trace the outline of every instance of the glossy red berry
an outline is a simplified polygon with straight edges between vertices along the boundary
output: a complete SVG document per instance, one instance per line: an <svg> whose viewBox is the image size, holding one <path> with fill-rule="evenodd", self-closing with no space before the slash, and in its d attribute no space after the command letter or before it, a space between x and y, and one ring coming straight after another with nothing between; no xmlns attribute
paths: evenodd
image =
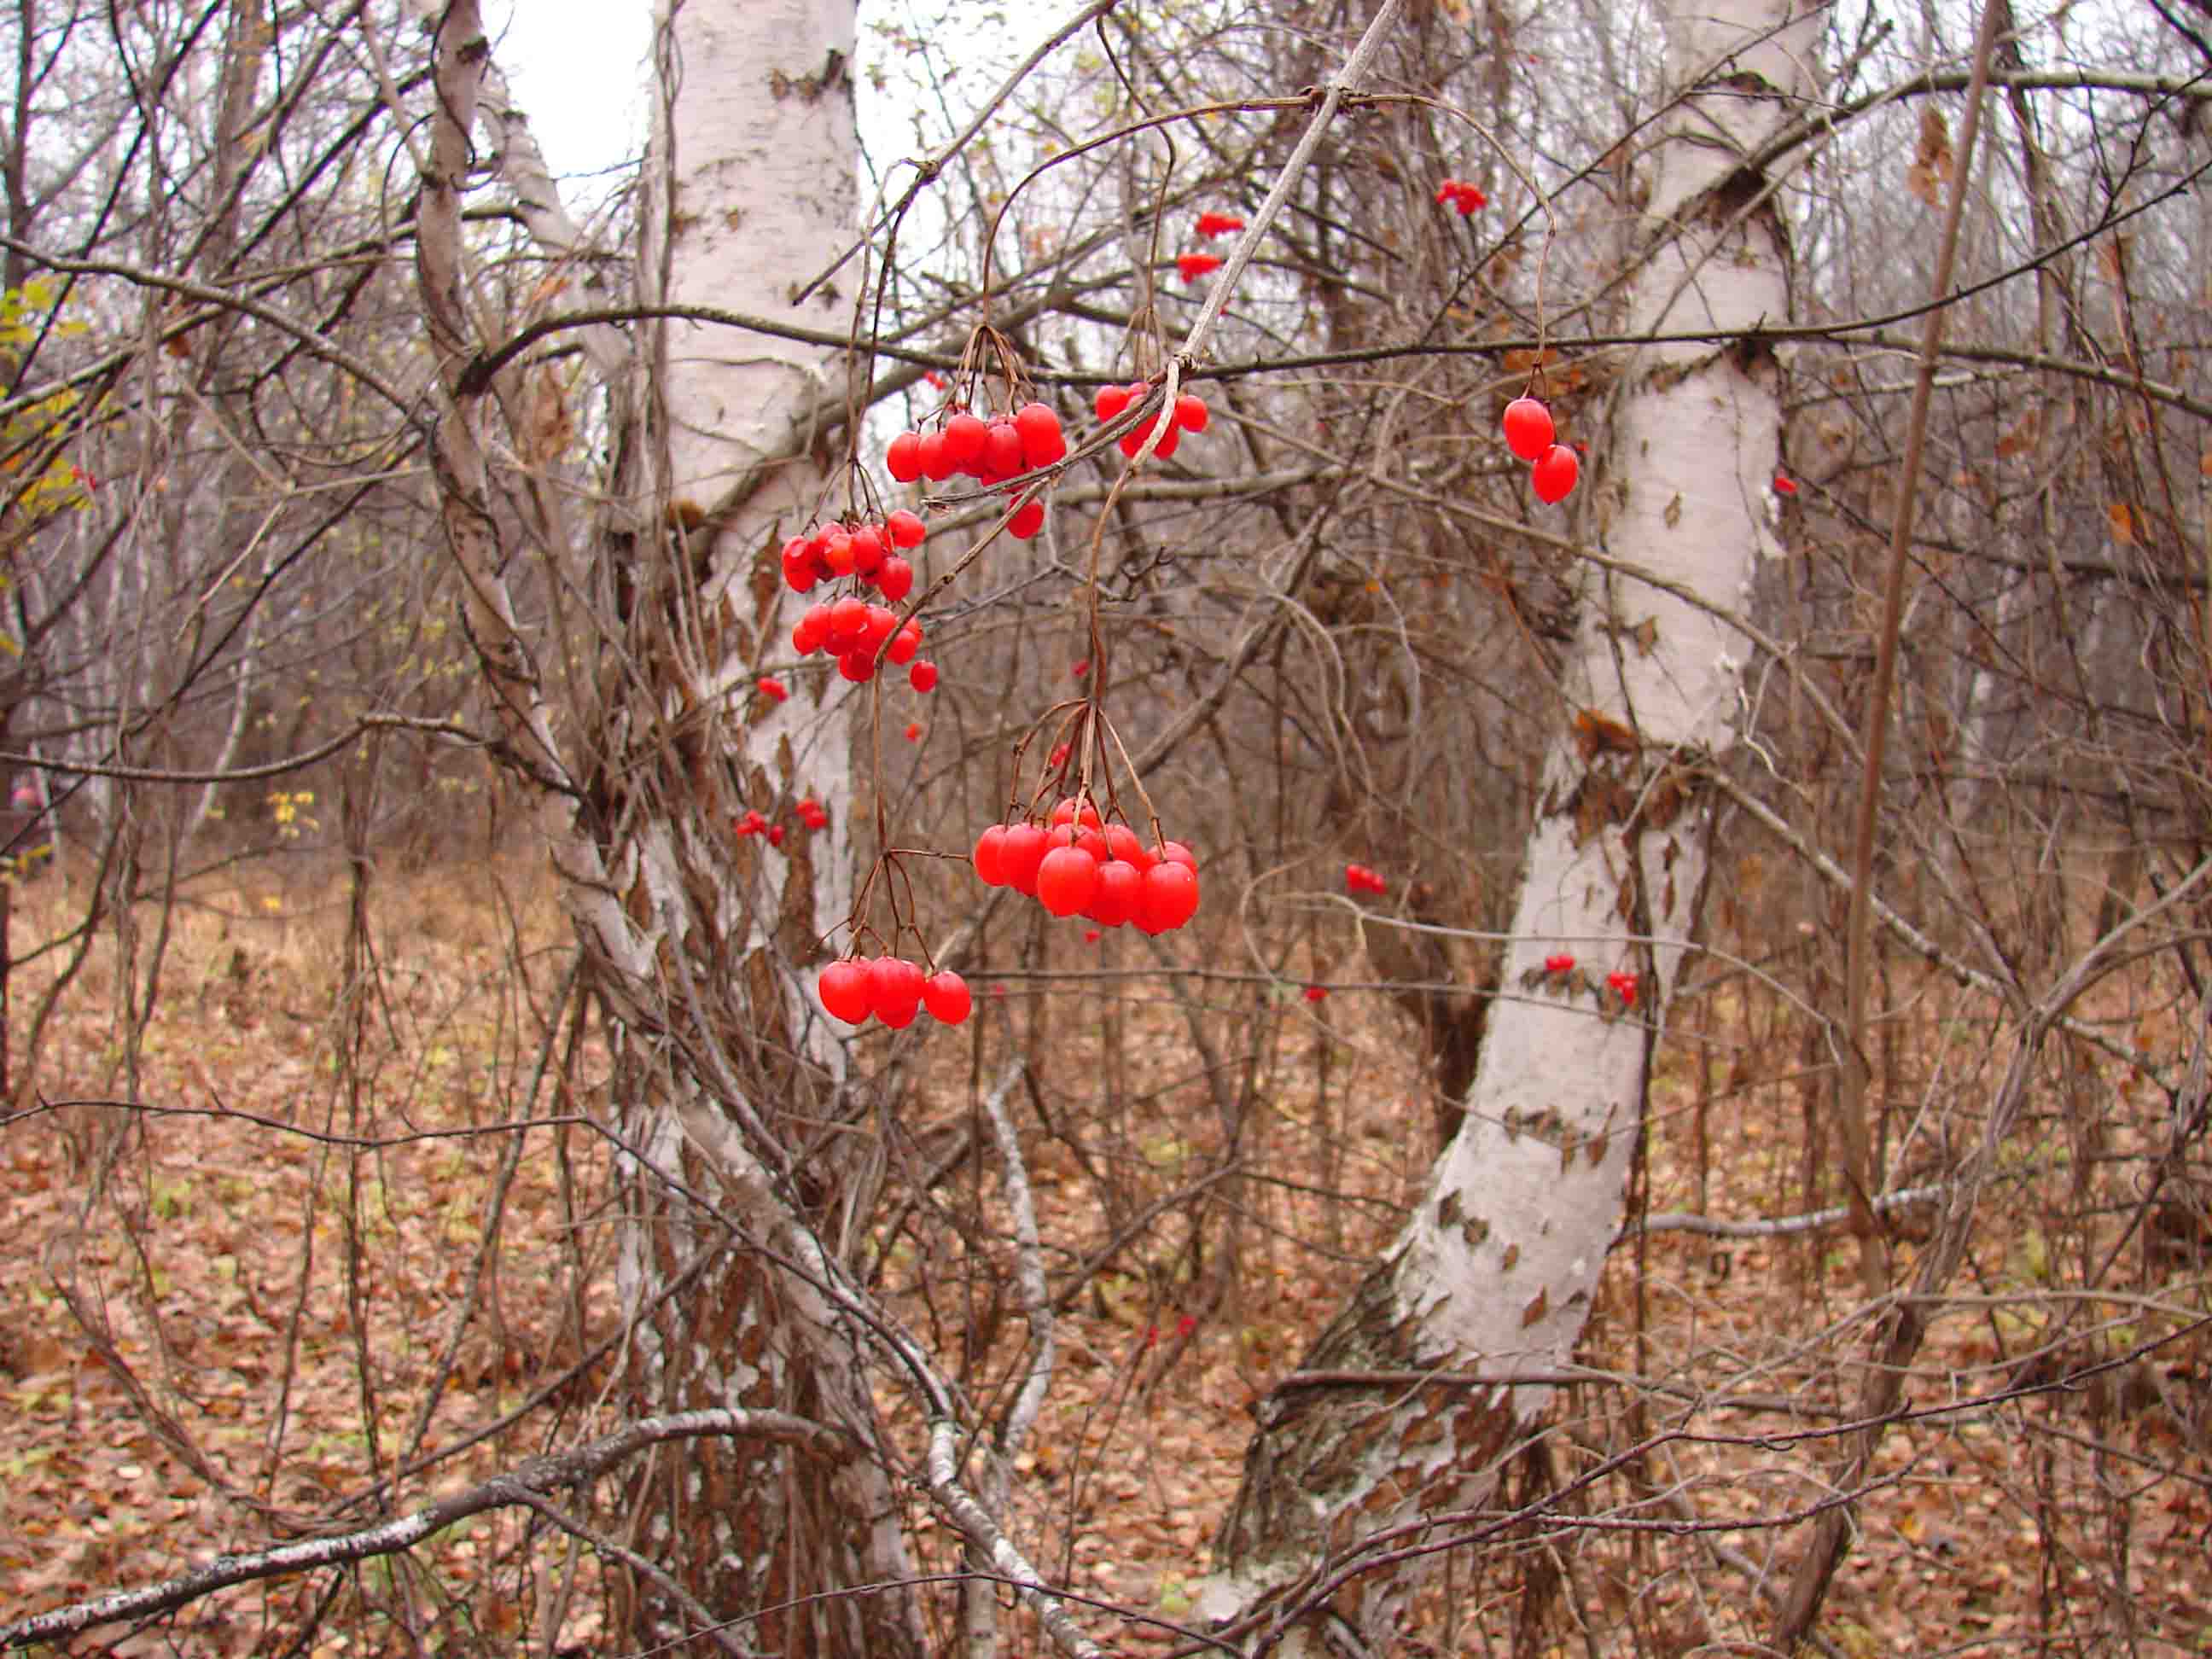
<svg viewBox="0 0 2212 1659"><path fill-rule="evenodd" d="M1575 450L1555 443L1535 462L1531 473L1532 489L1540 500L1547 504L1556 504L1573 490L1578 477L1578 463Z"/></svg>
<svg viewBox="0 0 2212 1659"><path fill-rule="evenodd" d="M871 999L870 975L866 964L860 960L845 959L830 963L823 969L817 982L817 995L826 1011L838 1019L857 1026L869 1017Z"/></svg>
<svg viewBox="0 0 2212 1659"><path fill-rule="evenodd" d="M1125 411L1132 400L1132 388L1125 386L1109 385L1099 388L1095 395L1093 410L1101 423L1113 421Z"/></svg>
<svg viewBox="0 0 2212 1659"><path fill-rule="evenodd" d="M1099 868L1098 861L1088 850L1066 842L1057 842L1040 862L1036 878L1036 898L1056 917L1068 917L1085 908L1091 902L1096 890Z"/></svg>
<svg viewBox="0 0 2212 1659"><path fill-rule="evenodd" d="M879 568L888 551L881 531L874 525L862 525L853 531L850 537L853 554L852 568L856 574L866 578Z"/></svg>
<svg viewBox="0 0 2212 1659"><path fill-rule="evenodd" d="M892 439L887 449L886 467L891 477L898 483L913 483L922 475L922 440L919 434L905 430Z"/></svg>
<svg viewBox="0 0 2212 1659"><path fill-rule="evenodd" d="M940 434L932 433L922 435L920 454L923 477L933 482L944 482L959 470L954 464Z"/></svg>
<svg viewBox="0 0 2212 1659"><path fill-rule="evenodd" d="M896 665L907 665L915 658L923 641L923 632L919 623L909 621L892 635L885 654L889 661Z"/></svg>
<svg viewBox="0 0 2212 1659"><path fill-rule="evenodd" d="M825 604L817 604L804 612L793 630L792 639L794 650L800 655L807 655L823 648L832 632L832 606Z"/></svg>
<svg viewBox="0 0 2212 1659"><path fill-rule="evenodd" d="M1188 921L1199 906L1199 883L1194 871L1179 862L1162 861L1145 873L1139 904L1133 920L1148 935L1178 928Z"/></svg>
<svg viewBox="0 0 2212 1659"><path fill-rule="evenodd" d="M1556 430L1553 417L1544 403L1532 397L1524 396L1510 402L1502 416L1502 430L1508 447L1517 458L1534 463L1555 444Z"/></svg>
<svg viewBox="0 0 2212 1659"><path fill-rule="evenodd" d="M971 854L971 862L977 876L986 885L995 886L1006 884L1002 866L1002 848L1007 832L1005 826L995 824L988 827L980 835Z"/></svg>
<svg viewBox="0 0 2212 1659"><path fill-rule="evenodd" d="M1176 423L1182 430L1199 434L1206 430L1210 420L1210 411L1204 401L1194 394L1186 392L1179 395L1175 404Z"/></svg>
<svg viewBox="0 0 2212 1659"><path fill-rule="evenodd" d="M1024 405L1013 416L1013 424L1020 441L1026 470L1048 465L1066 457L1066 445L1058 416L1049 406L1038 401Z"/></svg>
<svg viewBox="0 0 2212 1659"><path fill-rule="evenodd" d="M921 988L922 1001L928 1012L939 1023L956 1025L964 1022L972 1010L972 995L962 975L949 969L940 971L924 979Z"/></svg>
<svg viewBox="0 0 2212 1659"><path fill-rule="evenodd" d="M807 538L793 538L785 544L781 556L781 569L787 584L793 592L806 592L817 584L819 575Z"/></svg>
<svg viewBox="0 0 2212 1659"><path fill-rule="evenodd" d="M1074 824L1078 829L1097 830L1102 827L1102 819L1096 805L1090 801L1070 797L1057 801L1048 816L1048 823L1055 831Z"/></svg>
<svg viewBox="0 0 2212 1659"><path fill-rule="evenodd" d="M897 957L887 957L874 959L868 966L870 1009L879 1020L896 1029L911 1023L921 1000L924 975L919 965Z"/></svg>
<svg viewBox="0 0 2212 1659"><path fill-rule="evenodd" d="M1095 890L1085 914L1104 927L1118 927L1129 921L1135 914L1142 894L1144 873L1137 866L1117 856L1098 865Z"/></svg>
<svg viewBox="0 0 2212 1659"><path fill-rule="evenodd" d="M918 693L927 693L937 685L939 676L937 667L932 660L924 659L914 660L909 670L909 681L913 689Z"/></svg>
<svg viewBox="0 0 2212 1659"><path fill-rule="evenodd" d="M1034 538L1041 529L1045 517L1045 507L1042 499L1033 499L1025 502L1010 515L1006 526L1008 535L1015 540L1024 541Z"/></svg>
<svg viewBox="0 0 2212 1659"><path fill-rule="evenodd" d="M904 599L911 592L915 578L913 566L903 557L895 555L885 557L875 573L875 585L887 601L896 604Z"/></svg>
<svg viewBox="0 0 2212 1659"><path fill-rule="evenodd" d="M1571 954L1556 953L1546 957L1544 963L1545 972L1553 975L1563 975L1572 971L1576 963L1576 959Z"/></svg>
<svg viewBox="0 0 2212 1659"><path fill-rule="evenodd" d="M908 509L899 509L890 514L885 522L885 530L891 545L897 549L908 550L921 544L927 538L927 523L917 514Z"/></svg>
<svg viewBox="0 0 2212 1659"><path fill-rule="evenodd" d="M945 453L951 471L973 471L983 459L990 429L980 417L963 410L946 419L941 434Z"/></svg>
<svg viewBox="0 0 2212 1659"><path fill-rule="evenodd" d="M1000 842L999 866L1003 884L1034 896L1039 867L1048 845L1046 831L1038 826L1025 823L1009 826Z"/></svg>
<svg viewBox="0 0 2212 1659"><path fill-rule="evenodd" d="M838 658L840 677L854 684L865 683L872 678L876 671L873 651L863 645L848 649Z"/></svg>
<svg viewBox="0 0 2212 1659"><path fill-rule="evenodd" d="M1224 261L1219 256L1206 252L1194 252L1179 255L1176 262L1180 276L1186 284L1194 283L1202 276L1220 268Z"/></svg>
<svg viewBox="0 0 2212 1659"><path fill-rule="evenodd" d="M773 677L763 677L757 682L757 689L762 695L776 702L781 702L786 700L789 695L787 687L781 679Z"/></svg>

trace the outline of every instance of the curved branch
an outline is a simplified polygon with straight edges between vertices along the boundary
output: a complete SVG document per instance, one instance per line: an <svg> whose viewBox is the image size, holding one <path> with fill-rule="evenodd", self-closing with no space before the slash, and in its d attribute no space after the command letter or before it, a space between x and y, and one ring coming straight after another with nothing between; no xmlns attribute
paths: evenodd
<svg viewBox="0 0 2212 1659"><path fill-rule="evenodd" d="M101 1625L167 1613L233 1585L402 1553L460 1521L495 1509L524 1505L552 1491L587 1483L647 1446L672 1441L719 1437L750 1437L799 1447L833 1461L845 1461L857 1453L850 1437L826 1425L781 1411L718 1407L639 1419L599 1440L559 1453L533 1458L507 1473L395 1520L354 1533L242 1554L222 1554L202 1568L155 1586L115 1592L0 1627L0 1649L24 1648Z"/></svg>

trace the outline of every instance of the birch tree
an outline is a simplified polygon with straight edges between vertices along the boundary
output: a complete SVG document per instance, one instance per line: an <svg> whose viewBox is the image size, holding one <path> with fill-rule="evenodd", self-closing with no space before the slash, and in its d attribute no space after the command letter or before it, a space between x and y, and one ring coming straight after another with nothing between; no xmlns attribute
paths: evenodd
<svg viewBox="0 0 2212 1659"><path fill-rule="evenodd" d="M1602 552L1589 562L1502 969L1506 996L1492 1010L1464 1117L1411 1222L1291 1373L1267 1396L1200 1610L1218 1621L1268 1621L1285 1608L1302 1621L1285 1650L1323 1652L1315 1606L1385 1644L1419 1574L1376 1571L1364 1558L1388 1548L1476 1539L1503 1467L1523 1445L1570 1363L1620 1218L1654 1050L1696 928L1717 805L1705 776L1731 749L1744 639L1729 623L1769 546L1764 517L1778 450L1782 369L1757 331L1790 314L1788 233L1768 179L1742 163L1814 96L1814 15L1772 0L1665 9L1670 84L1633 290L1633 333L1690 337L1637 351L1621 380L1604 473L1589 490L1583 520Z"/></svg>

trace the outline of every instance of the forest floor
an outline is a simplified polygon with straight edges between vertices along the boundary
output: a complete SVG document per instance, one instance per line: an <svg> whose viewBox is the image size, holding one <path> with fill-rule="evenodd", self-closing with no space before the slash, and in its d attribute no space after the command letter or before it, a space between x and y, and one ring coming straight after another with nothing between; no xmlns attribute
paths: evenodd
<svg viewBox="0 0 2212 1659"><path fill-rule="evenodd" d="M308 893L250 871L199 884L175 913L153 1012L135 1058L117 1038L127 1005L144 1001L150 918L128 975L112 936L96 940L55 1006L37 1062L37 1102L0 1139L0 1622L287 1539L369 1525L610 1425L605 1364L539 1397L615 1320L605 1146L574 1123L488 1135L487 1125L598 1109L605 1057L589 1043L574 1060L574 1096L523 1104L532 1076L557 1067L564 932L550 898L525 872L380 877L374 974L348 949L343 886ZM1418 1190L1435 1139L1407 1023L1382 998L1344 994L1291 1007L1266 1065L1267 1109L1289 1127L1235 1246L1194 1256L1182 1232L1118 1253L1059 1323L1062 1362L1036 1432L1018 1457L1017 1528L1047 1573L1103 1602L1174 1619L1237 1488L1253 1407L1334 1310ZM1854 1249L1834 1231L1766 1242L1665 1232L1617 1252L1582 1360L1671 1389L1571 1390L1547 1458L1516 1468L1513 1490L1566 1480L1609 1448L1661 1437L1631 1473L1590 1488L1423 1614L1420 1651L1524 1653L1759 1652L1761 1598L1788 1581L1808 1529L1757 1523L1812 1498L1843 1404L1838 1359L1862 1350ZM2063 1291L2065 1263L2021 1259L2021 1229L2006 1226L1973 1269L1990 1316L1940 1322L1911 1402L1931 1414L1890 1435L1820 1631L1842 1654L2212 1652L2212 1416L2173 1397L2212 1388L2202 1334L2100 1401L2041 1397L1946 1415L2035 1345L1999 1291L2017 1281ZM604 1652L590 1560L543 1547L538 1571L518 1565L522 1521L511 1510L450 1528L405 1561L227 1590L109 1650L122 1653ZM1109 1149L1163 1192L1205 1168L1206 1137L1193 1133L1184 1012L1166 998L1127 997L1111 1026L1061 1010L1037 1098L1139 1055L1179 1086L1137 1087ZM1777 1092L1708 1091L1711 1211L1748 1217L1801 1206L1797 1123ZM70 960L70 892L58 877L18 892L11 1056L19 1067L40 996ZM933 1033L909 1103L918 1144L959 1132L1004 1057ZM1031 1166L1047 1236L1104 1237L1119 1218L1070 1138L1042 1132ZM1674 1060L1656 1088L1648 1209L1694 1208L1693 1077ZM957 1362L981 1393L1011 1374L1021 1321ZM1164 1632L1099 1614L1086 1622L1118 1648L1165 1651ZM2162 1286L2162 1307L2206 1306L2202 1266ZM944 1310L912 1287L896 1310L927 1334ZM504 1190L497 1250L483 1250L483 1217ZM1607 1511L1653 1521L1643 1532L1589 1526Z"/></svg>

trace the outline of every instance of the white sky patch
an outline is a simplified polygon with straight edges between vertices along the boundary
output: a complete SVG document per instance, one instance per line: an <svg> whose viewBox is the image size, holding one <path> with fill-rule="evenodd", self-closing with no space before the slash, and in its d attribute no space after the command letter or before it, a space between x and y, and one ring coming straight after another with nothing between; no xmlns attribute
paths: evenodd
<svg viewBox="0 0 2212 1659"><path fill-rule="evenodd" d="M532 129L556 179L600 173L635 160L642 151L647 119L646 84L652 21L651 0L599 0L588 5L560 0L489 0L483 13L495 43L495 58L531 120Z"/></svg>

